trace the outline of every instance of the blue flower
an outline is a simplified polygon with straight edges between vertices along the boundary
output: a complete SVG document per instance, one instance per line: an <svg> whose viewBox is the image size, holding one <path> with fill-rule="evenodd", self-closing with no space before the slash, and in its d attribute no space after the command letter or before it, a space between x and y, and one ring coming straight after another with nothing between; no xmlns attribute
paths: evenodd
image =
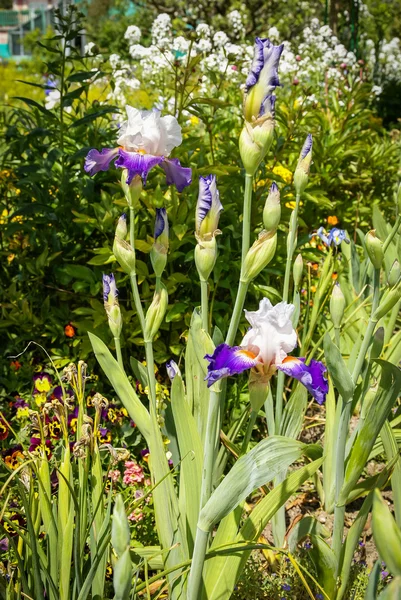
<svg viewBox="0 0 401 600"><path fill-rule="evenodd" d="M321 226L314 235L317 235L322 241L325 245L329 247L332 245L338 247L344 240L346 243L350 243L350 241L347 237L346 231L338 228L333 228L327 233Z"/></svg>

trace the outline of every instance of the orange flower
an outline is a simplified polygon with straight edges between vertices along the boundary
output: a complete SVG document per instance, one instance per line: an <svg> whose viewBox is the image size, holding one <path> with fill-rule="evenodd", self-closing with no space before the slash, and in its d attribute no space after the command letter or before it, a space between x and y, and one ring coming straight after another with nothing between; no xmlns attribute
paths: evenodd
<svg viewBox="0 0 401 600"><path fill-rule="evenodd" d="M12 361L10 364L11 367L16 371L20 369L22 365L21 364L19 361Z"/></svg>
<svg viewBox="0 0 401 600"><path fill-rule="evenodd" d="M328 216L327 221L328 224L334 226L338 224L339 223L339 219L334 215L332 216Z"/></svg>
<svg viewBox="0 0 401 600"><path fill-rule="evenodd" d="M315 293L316 291L316 286L312 285L310 289L312 293Z"/></svg>
<svg viewBox="0 0 401 600"><path fill-rule="evenodd" d="M71 324L67 324L64 329L64 332L67 337L71 338L75 336L75 329Z"/></svg>
<svg viewBox="0 0 401 600"><path fill-rule="evenodd" d="M332 274L332 279L335 280L338 278L338 273L334 272Z"/></svg>

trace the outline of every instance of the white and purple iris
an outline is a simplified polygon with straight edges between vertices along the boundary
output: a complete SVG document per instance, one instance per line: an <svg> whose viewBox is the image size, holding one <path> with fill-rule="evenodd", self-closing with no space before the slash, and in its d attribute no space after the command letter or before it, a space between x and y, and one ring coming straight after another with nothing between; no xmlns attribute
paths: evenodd
<svg viewBox="0 0 401 600"><path fill-rule="evenodd" d="M319 237L325 245L329 247L333 245L337 247L344 241L349 244L350 240L347 238L346 231L338 228L332 228L327 234L322 226L317 231L315 235Z"/></svg>
<svg viewBox="0 0 401 600"><path fill-rule="evenodd" d="M271 43L269 39L261 38L255 38L254 54L250 70L246 82L245 116L246 120L250 122L270 112L274 117L274 109L275 97L272 92L279 84L278 69L280 58L284 48L283 44L276 46Z"/></svg>
<svg viewBox="0 0 401 600"><path fill-rule="evenodd" d="M169 228L166 209L164 208L156 208L156 214L154 230L154 236L155 242L163 233L167 238L167 242L168 244Z"/></svg>
<svg viewBox="0 0 401 600"><path fill-rule="evenodd" d="M312 360L309 365L305 365L305 358L286 356L297 346L297 336L291 321L291 317L295 307L291 304L281 302L273 306L267 298L262 298L258 311L244 311L251 327L245 335L240 346L232 347L227 344L220 344L211 355L204 356L209 361L208 372L206 379L209 387L222 378L238 374L246 370L253 369L262 376L270 378L277 369L300 381L320 405L324 403L328 389L328 382L324 375L326 368L324 364L318 361Z"/></svg>
<svg viewBox="0 0 401 600"><path fill-rule="evenodd" d="M196 209L196 235L198 239L208 240L221 232L218 228L220 213L224 208L220 200L216 182L216 178L213 174L208 176L199 178L199 191Z"/></svg>
<svg viewBox="0 0 401 600"><path fill-rule="evenodd" d="M118 295L118 291L116 285L114 274L107 275L103 274L103 298L105 303L108 302L111 304L117 299Z"/></svg>
<svg viewBox="0 0 401 600"><path fill-rule="evenodd" d="M115 159L115 166L127 170L128 174L126 182L129 185L135 176L139 176L145 185L150 170L159 164L165 172L167 185L174 184L180 193L192 180L192 172L190 168L182 167L178 159L174 158L168 158L173 149L182 143L181 128L175 117L169 115L161 117L159 110L141 111L127 105L126 110L128 119L120 126L117 148L103 148L100 152L95 149L90 150L86 158L84 167L86 172L92 175L100 171L107 171L111 162Z"/></svg>

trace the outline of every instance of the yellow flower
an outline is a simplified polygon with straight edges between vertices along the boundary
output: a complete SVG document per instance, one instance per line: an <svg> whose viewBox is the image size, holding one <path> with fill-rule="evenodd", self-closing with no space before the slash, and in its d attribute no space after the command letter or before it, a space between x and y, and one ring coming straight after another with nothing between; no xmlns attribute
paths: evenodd
<svg viewBox="0 0 401 600"><path fill-rule="evenodd" d="M7 256L7 260L9 264L10 263L15 259L15 254L11 254Z"/></svg>
<svg viewBox="0 0 401 600"><path fill-rule="evenodd" d="M329 216L327 219L327 223L330 225L334 226L338 224L339 223L339 219L334 215L333 216Z"/></svg>
<svg viewBox="0 0 401 600"><path fill-rule="evenodd" d="M34 398L37 405L39 407L46 403L47 399L47 397L46 393L40 393L38 394L34 394Z"/></svg>
<svg viewBox="0 0 401 600"><path fill-rule="evenodd" d="M296 201L294 200L287 202L285 204L286 207L291 209L294 210L296 205ZM301 201L300 200L299 206L303 206L303 202Z"/></svg>
<svg viewBox="0 0 401 600"><path fill-rule="evenodd" d="M19 419L23 419L29 416L29 407L21 407L17 409L16 418Z"/></svg>
<svg viewBox="0 0 401 600"><path fill-rule="evenodd" d="M18 215L14 217L10 220L13 222L15 222L22 223L24 219L23 219L22 215Z"/></svg>
<svg viewBox="0 0 401 600"><path fill-rule="evenodd" d="M291 183L292 179L292 172L286 168L281 165L278 165L273 168L273 173L277 174L279 176L287 183Z"/></svg>
<svg viewBox="0 0 401 600"><path fill-rule="evenodd" d="M201 120L197 117L193 115L190 117L190 121L192 125L198 125L200 121Z"/></svg>
<svg viewBox="0 0 401 600"><path fill-rule="evenodd" d="M263 187L267 184L267 180L263 179L262 179L257 182L256 187Z"/></svg>
<svg viewBox="0 0 401 600"><path fill-rule="evenodd" d="M0 219L0 224L4 224L6 223L6 219L8 215L8 210L6 209L4 209L1 214Z"/></svg>

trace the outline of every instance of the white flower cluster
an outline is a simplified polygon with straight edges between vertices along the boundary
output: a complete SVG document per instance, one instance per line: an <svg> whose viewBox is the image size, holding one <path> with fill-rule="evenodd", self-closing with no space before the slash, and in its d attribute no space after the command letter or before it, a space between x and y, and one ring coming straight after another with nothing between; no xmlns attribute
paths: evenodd
<svg viewBox="0 0 401 600"><path fill-rule="evenodd" d="M199 23L195 30L195 39L192 43L183 35L173 36L171 19L167 13L160 14L151 25L151 46L140 45L141 31L137 26L129 26L124 36L128 41L132 65L122 61L118 55L112 54L109 59L115 83L114 99L123 102L124 91L140 88L140 81L160 91L156 102L159 107L174 109L174 102L171 98L171 69L174 64L185 64L190 50L192 56L201 55L198 65L201 74L195 93L201 95L213 93L216 73L221 73L236 86L243 85L253 57L253 46L243 41L244 23L241 13L236 9L227 14L232 33L231 40L224 31L215 31L206 23ZM307 102L318 103L328 84L331 90L346 85L345 76L350 73L359 79L361 66L353 52L347 51L327 25L323 26L315 17L303 31L303 40L295 49L290 42L284 42L284 49L280 63L280 80L287 90L294 85L302 84L302 90L309 86L311 90ZM395 74L401 81L401 51L399 39L383 44L379 57L385 77ZM269 39L276 44L280 42L280 33L275 26L268 30ZM372 95L381 94L380 84L372 88ZM370 63L374 64L374 50L372 46Z"/></svg>
<svg viewBox="0 0 401 600"><path fill-rule="evenodd" d="M84 54L87 56L93 56L95 55L95 51L94 51L96 44L93 42L88 42L84 47Z"/></svg>
<svg viewBox="0 0 401 600"><path fill-rule="evenodd" d="M383 40L379 48L378 52L376 52L375 45L372 40L367 40L365 44L368 52L368 64L372 73L374 73L377 79L378 87L382 87L385 82L390 82L392 81L401 82L401 46L399 38L394 38L389 41Z"/></svg>

